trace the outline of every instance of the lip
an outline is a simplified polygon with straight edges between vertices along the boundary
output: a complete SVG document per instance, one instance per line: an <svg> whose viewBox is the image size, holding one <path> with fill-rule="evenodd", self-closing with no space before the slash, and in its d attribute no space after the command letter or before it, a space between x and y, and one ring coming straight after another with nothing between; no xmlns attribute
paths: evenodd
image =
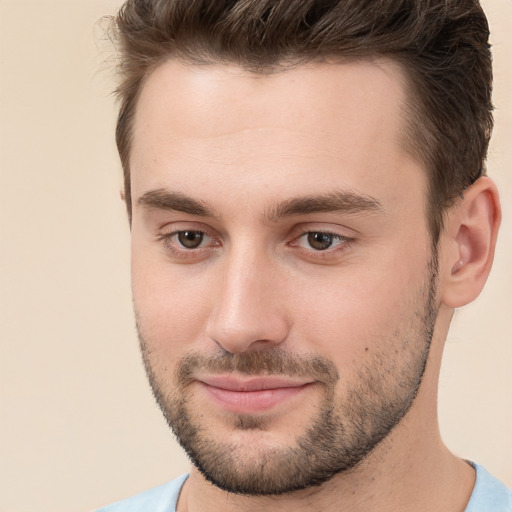
<svg viewBox="0 0 512 512"><path fill-rule="evenodd" d="M212 376L202 377L197 381L203 388L211 401L225 410L241 414L249 414L266 411L290 401L308 389L314 382L301 379L271 376L244 378L238 378L230 375L226 376Z"/></svg>

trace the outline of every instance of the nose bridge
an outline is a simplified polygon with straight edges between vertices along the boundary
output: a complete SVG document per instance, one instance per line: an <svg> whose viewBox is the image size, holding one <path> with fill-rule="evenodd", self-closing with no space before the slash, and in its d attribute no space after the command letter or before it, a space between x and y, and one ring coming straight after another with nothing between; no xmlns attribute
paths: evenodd
<svg viewBox="0 0 512 512"><path fill-rule="evenodd" d="M219 286L208 327L208 336L230 353L243 352L256 343L279 344L287 337L287 323L284 310L285 303L280 297L281 292L277 276L276 263L268 253L262 249L257 249L248 241L235 245L229 250L219 267Z"/></svg>

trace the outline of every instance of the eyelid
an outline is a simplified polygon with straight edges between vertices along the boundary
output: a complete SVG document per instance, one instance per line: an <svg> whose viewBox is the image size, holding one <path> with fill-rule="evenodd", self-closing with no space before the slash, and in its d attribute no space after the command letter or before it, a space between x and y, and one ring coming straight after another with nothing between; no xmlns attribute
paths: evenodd
<svg viewBox="0 0 512 512"><path fill-rule="evenodd" d="M168 223L158 228L157 233L157 238L168 237L181 232L188 231L192 231L199 232L203 233L209 237L219 239L219 233L215 230L209 226L201 222L183 220L185 221L177 221Z"/></svg>
<svg viewBox="0 0 512 512"><path fill-rule="evenodd" d="M295 225L290 234L290 239L295 239L300 237L309 233L324 233L331 236L348 239L353 239L358 238L359 233L355 230L346 226L332 223L322 223L318 222L306 223L307 222Z"/></svg>
<svg viewBox="0 0 512 512"><path fill-rule="evenodd" d="M344 243L348 243L355 240L354 238L324 230L310 230L303 233L296 237L292 240L291 245L295 246L299 246L299 242L302 238L307 236L312 233L319 233L327 235L339 241L340 243L336 245L332 250L331 247L324 250L306 249L314 252L321 252L325 253L331 251L331 252L339 245Z"/></svg>
<svg viewBox="0 0 512 512"><path fill-rule="evenodd" d="M327 231L319 230L311 230L301 234L298 238L297 236L297 240L300 240L305 237L310 235L311 234L321 234L326 235L330 237L335 240L337 240L341 242L349 240L350 238L344 235L339 234Z"/></svg>

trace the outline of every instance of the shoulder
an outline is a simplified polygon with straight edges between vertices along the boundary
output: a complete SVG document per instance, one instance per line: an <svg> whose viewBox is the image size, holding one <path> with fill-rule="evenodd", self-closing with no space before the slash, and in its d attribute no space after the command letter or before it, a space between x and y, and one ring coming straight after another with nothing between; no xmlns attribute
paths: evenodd
<svg viewBox="0 0 512 512"><path fill-rule="evenodd" d="M183 475L167 483L144 492L96 510L95 512L175 512L178 497L182 487L189 475Z"/></svg>
<svg viewBox="0 0 512 512"><path fill-rule="evenodd" d="M483 467L476 464L471 464L475 467L476 473L476 480L474 489L465 512L512 512L512 491L501 482L486 471Z"/></svg>

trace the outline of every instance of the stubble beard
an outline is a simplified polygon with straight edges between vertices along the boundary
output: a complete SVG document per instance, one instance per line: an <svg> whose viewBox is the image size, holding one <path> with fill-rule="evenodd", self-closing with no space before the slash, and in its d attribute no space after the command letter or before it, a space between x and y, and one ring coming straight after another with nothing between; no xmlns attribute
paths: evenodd
<svg viewBox="0 0 512 512"><path fill-rule="evenodd" d="M232 493L251 496L278 495L320 485L338 474L356 468L385 439L407 414L417 395L426 367L438 309L436 303L437 261L435 257L428 265L429 276L419 294L415 311L409 317L412 324L405 334L398 329L394 336L402 335L401 350L406 353L405 360L396 364L385 350L375 354L371 362L359 370L356 382L342 383L347 388L341 404L334 390L341 379L333 363L320 356L304 357L277 349L256 351L233 354L223 351L213 356L195 353L187 354L178 364L172 388L159 380L151 355L150 344L144 337L138 321L140 343L147 374L155 398L169 425L192 462L207 480L219 488ZM250 375L310 376L322 384L322 399L314 418L292 446L263 446L257 450L251 442L252 455L248 456L246 443L234 442L228 438L218 439L208 427L208 420L202 422L199 414L191 406L190 386L193 374L200 369L215 373L235 372ZM272 430L264 416L237 415L233 427L235 432Z"/></svg>

